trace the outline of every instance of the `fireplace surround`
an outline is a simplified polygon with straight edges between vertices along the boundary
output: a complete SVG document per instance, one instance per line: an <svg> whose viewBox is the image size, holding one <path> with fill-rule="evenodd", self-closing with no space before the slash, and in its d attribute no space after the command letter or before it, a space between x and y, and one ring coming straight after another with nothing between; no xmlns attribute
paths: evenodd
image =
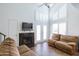
<svg viewBox="0 0 79 59"><path fill-rule="evenodd" d="M19 33L19 45L23 45L24 44L28 46L29 47L33 47L34 45L34 32L30 32L26 33Z"/></svg>

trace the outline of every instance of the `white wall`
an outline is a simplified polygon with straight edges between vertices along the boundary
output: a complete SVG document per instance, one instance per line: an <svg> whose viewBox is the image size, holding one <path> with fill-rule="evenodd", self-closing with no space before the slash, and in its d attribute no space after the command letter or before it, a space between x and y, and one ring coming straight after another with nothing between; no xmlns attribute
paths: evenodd
<svg viewBox="0 0 79 59"><path fill-rule="evenodd" d="M79 35L79 6L78 8L79 4L75 5L77 4L68 4L68 15L67 13L68 19L67 17L68 23L68 32L67 32L70 36L71 34L74 35Z"/></svg>
<svg viewBox="0 0 79 59"><path fill-rule="evenodd" d="M24 21L29 22L33 22L34 21L35 13L34 15L35 11L35 8L40 4L35 4L31 3L33 4L29 3L24 4L26 3L3 3L1 4L0 5L0 32L1 32L7 35L7 37L9 32L9 28L8 24L9 26L9 21L12 20L16 20L17 23L18 21L18 30L21 31L21 26L22 22L26 22ZM18 40L19 40L19 39L18 38Z"/></svg>
<svg viewBox="0 0 79 59"><path fill-rule="evenodd" d="M8 29L8 27L6 27L7 26L7 22L5 22L9 20L27 21L27 22L33 22L34 21L34 12L36 7L38 6L38 4L34 4L32 3L32 4L29 3L29 4L28 3L27 4L24 4L24 3L18 3L18 4L15 3L15 4L13 3L13 4L11 4L10 3L8 4L8 3L0 4L0 24L2 23L2 25L0 25L0 31L2 29L4 33L7 34L7 32L8 30L7 29ZM4 32L3 27L7 30ZM5 25L5 26L4 25ZM5 27L6 27L6 28Z"/></svg>

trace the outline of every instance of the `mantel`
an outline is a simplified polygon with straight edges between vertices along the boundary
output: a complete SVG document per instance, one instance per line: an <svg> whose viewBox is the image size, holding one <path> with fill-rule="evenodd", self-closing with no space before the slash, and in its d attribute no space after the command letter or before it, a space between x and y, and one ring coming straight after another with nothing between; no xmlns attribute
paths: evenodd
<svg viewBox="0 0 79 59"><path fill-rule="evenodd" d="M18 33L34 33L34 31L21 31Z"/></svg>

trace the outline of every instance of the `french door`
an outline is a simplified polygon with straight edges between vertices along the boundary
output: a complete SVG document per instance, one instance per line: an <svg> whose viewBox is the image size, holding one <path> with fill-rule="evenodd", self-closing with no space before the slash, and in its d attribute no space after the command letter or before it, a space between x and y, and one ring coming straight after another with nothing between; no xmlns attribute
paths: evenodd
<svg viewBox="0 0 79 59"><path fill-rule="evenodd" d="M36 42L43 42L47 40L47 25L36 25Z"/></svg>
<svg viewBox="0 0 79 59"><path fill-rule="evenodd" d="M35 39L36 43L37 43L46 41L48 38L48 7L44 5L42 6L37 8L36 13L35 28L36 32L35 30L36 34L36 41Z"/></svg>

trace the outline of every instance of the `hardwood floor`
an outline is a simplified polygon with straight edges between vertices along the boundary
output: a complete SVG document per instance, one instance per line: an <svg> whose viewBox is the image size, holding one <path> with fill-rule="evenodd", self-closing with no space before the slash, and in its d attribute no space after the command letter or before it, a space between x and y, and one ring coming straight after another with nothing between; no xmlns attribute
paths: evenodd
<svg viewBox="0 0 79 59"><path fill-rule="evenodd" d="M47 46L49 45L45 42L46 43L38 44L34 47L31 49L38 54L40 56L69 56L69 54L67 54L53 47Z"/></svg>

